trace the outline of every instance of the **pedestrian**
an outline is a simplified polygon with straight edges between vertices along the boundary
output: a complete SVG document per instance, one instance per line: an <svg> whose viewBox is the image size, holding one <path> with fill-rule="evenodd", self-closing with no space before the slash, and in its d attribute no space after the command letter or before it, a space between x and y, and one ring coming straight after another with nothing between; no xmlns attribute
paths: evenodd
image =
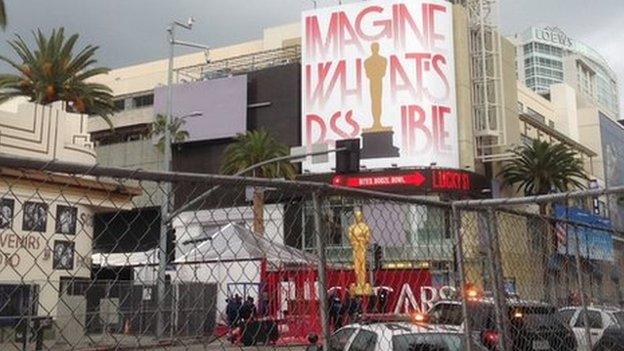
<svg viewBox="0 0 624 351"><path fill-rule="evenodd" d="M305 350L308 351L320 351L324 348L321 347L323 346L318 344L318 335L312 333L308 335L308 340L309 344L306 348Z"/></svg>
<svg viewBox="0 0 624 351"><path fill-rule="evenodd" d="M387 312L388 300L388 290L383 288L379 290L378 298L379 312L384 314Z"/></svg>
<svg viewBox="0 0 624 351"><path fill-rule="evenodd" d="M227 302L226 306L226 310L227 324L229 329L231 330L234 326L238 313L238 307L236 304L235 298L234 297L230 297L225 301Z"/></svg>
<svg viewBox="0 0 624 351"><path fill-rule="evenodd" d="M240 310L239 314L242 321L247 322L253 318L255 316L256 312L256 308L254 304L254 300L252 296L248 296L246 300L241 307Z"/></svg>
<svg viewBox="0 0 624 351"><path fill-rule="evenodd" d="M261 317L267 317L269 314L269 297L267 292L265 291L264 290L258 303L258 315Z"/></svg>
<svg viewBox="0 0 624 351"><path fill-rule="evenodd" d="M329 304L329 310L330 322L334 329L335 330L342 326L342 321L341 314L343 307L339 296L334 291L330 297Z"/></svg>

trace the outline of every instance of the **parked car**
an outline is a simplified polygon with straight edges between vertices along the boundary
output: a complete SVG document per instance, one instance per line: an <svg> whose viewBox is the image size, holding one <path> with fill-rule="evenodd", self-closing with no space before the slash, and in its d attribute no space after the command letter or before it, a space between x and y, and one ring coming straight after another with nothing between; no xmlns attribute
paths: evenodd
<svg viewBox="0 0 624 351"><path fill-rule="evenodd" d="M464 335L455 328L446 328L442 326L429 325L424 323L389 322L364 324L363 323L351 324L336 331L330 338L328 345L330 351L431 351L460 351L465 350L465 344ZM473 351L488 351L475 343L471 346Z"/></svg>
<svg viewBox="0 0 624 351"><path fill-rule="evenodd" d="M589 328L592 345L596 345L601 339L606 329L613 327L616 329L624 327L624 311L614 308L593 306L587 308ZM569 325L573 330L580 349L587 349L587 342L584 314L583 308L579 306L575 307L566 307L559 310L558 314L563 322Z"/></svg>
<svg viewBox="0 0 624 351"><path fill-rule="evenodd" d="M596 343L592 349L594 351L624 351L624 328L617 326L609 326L604 332L600 340Z"/></svg>
<svg viewBox="0 0 624 351"><path fill-rule="evenodd" d="M513 351L544 350L571 351L576 349L577 344L571 328L563 323L556 315L557 309L550 305L538 302L526 301L510 297L507 301L509 318L511 326L510 335ZM496 324L495 307L492 299L472 299L468 303L468 315L473 338L477 339L481 344L491 350L497 350L500 336ZM430 323L439 325L457 327L461 332L466 327L461 302L457 301L444 300L435 303L428 313Z"/></svg>

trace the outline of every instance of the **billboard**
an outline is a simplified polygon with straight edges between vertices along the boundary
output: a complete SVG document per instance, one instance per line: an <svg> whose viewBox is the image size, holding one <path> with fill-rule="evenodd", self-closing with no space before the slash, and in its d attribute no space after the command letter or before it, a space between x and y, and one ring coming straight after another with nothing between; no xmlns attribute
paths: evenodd
<svg viewBox="0 0 624 351"><path fill-rule="evenodd" d="M184 142L189 142L232 137L239 133L244 133L246 129L247 109L247 75L240 75L231 77L179 84L175 84L172 89L173 118L184 118L185 122L182 128L190 134ZM154 113L166 115L167 90L166 86L154 88Z"/></svg>
<svg viewBox="0 0 624 351"><path fill-rule="evenodd" d="M590 211L573 207L567 207L560 205L555 205L555 218L562 220L556 224L556 231L558 246L558 253L565 255L574 256L578 247L581 258L582 257L595 260L614 261L614 254L613 239L611 233L612 228L611 221L608 219L594 214Z"/></svg>
<svg viewBox="0 0 624 351"><path fill-rule="evenodd" d="M377 0L303 12L302 58L302 144L309 147L313 144L324 143L333 146L336 140L360 137L361 141L361 164L369 169L376 168L427 165L435 162L438 166L457 168L459 163L452 21L452 4L442 0ZM326 163L313 164L304 162L303 169L313 172L329 172L335 163L333 154Z"/></svg>
<svg viewBox="0 0 624 351"><path fill-rule="evenodd" d="M603 157L605 182L607 187L624 186L624 127L617 122L601 113L599 115ZM624 196L620 195L610 195L607 200L607 204L614 228L618 230L624 230Z"/></svg>

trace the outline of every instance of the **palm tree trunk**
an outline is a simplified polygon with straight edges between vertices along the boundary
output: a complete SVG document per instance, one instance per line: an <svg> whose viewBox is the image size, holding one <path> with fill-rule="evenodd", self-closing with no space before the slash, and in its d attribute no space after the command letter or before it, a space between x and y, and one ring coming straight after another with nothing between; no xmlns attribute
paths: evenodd
<svg viewBox="0 0 624 351"><path fill-rule="evenodd" d="M260 187L254 187L252 200L253 204L253 230L256 235L263 236L265 231L264 224L264 201L265 201L263 189Z"/></svg>

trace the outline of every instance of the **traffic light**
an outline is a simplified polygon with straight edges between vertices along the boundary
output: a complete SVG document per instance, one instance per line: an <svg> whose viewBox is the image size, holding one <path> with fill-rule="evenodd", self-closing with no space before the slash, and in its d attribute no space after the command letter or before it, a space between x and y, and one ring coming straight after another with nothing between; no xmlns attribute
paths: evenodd
<svg viewBox="0 0 624 351"><path fill-rule="evenodd" d="M373 259L373 265L372 269L376 271L381 269L382 267L383 255L383 251L382 247L378 244L374 244L372 245Z"/></svg>
<svg viewBox="0 0 624 351"><path fill-rule="evenodd" d="M336 152L336 161L335 170L337 174L341 174L358 173L360 168L360 138L356 138L352 139L345 139L336 141L336 148L347 148L343 151Z"/></svg>

